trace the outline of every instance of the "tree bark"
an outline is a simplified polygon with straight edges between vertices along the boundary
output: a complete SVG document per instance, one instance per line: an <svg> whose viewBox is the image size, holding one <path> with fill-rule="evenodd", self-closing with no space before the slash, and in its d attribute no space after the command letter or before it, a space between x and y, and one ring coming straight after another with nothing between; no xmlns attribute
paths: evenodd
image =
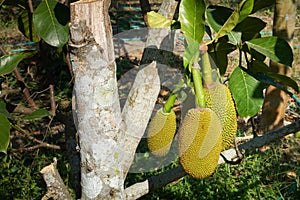
<svg viewBox="0 0 300 200"><path fill-rule="evenodd" d="M266 91L264 103L262 109L262 115L259 130L259 132L264 132L275 129L284 125L283 123L284 121L285 111L288 101L289 96L283 91L273 86L269 86ZM275 6L274 18L273 23L273 35L280 37L286 40L292 46L292 41L294 33L295 28L296 12L296 5L295 1L291 0L277 0ZM291 75L291 71L290 66L286 66L282 64L271 61L270 66L271 70L277 73L289 76Z"/></svg>
<svg viewBox="0 0 300 200"><path fill-rule="evenodd" d="M112 32L108 10L110 4L110 0L100 0L96 1L79 1L71 4L71 19L70 30L71 36L69 45L70 49L70 54L75 80L73 96L73 114L79 137L79 141L81 160L81 173L82 199L124 199L124 180L134 157L136 148L145 130L153 109L160 87L160 83L156 67L156 63L152 63L139 72L134 83L122 112L120 108L116 77L116 69L114 52L112 40Z"/></svg>
<svg viewBox="0 0 300 200"><path fill-rule="evenodd" d="M147 63L149 63L153 61L158 61L163 60L164 63L171 56L173 56L173 54L175 43L175 31L173 31L169 28L150 28L148 33L148 37L146 43L146 47L144 50L143 55L141 61L142 64ZM174 14L176 10L178 3L178 1L172 0L163 0L163 1L159 10L158 13L169 19L173 19Z"/></svg>

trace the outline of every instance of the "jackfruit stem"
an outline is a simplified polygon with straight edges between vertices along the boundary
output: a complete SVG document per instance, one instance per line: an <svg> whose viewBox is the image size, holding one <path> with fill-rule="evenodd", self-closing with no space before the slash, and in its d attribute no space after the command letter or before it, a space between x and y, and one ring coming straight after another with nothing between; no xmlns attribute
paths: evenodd
<svg viewBox="0 0 300 200"><path fill-rule="evenodd" d="M212 75L212 69L211 64L209 59L209 55L207 51L202 54L202 60L201 58L202 63L203 77L203 81L205 86L208 86L213 84L214 83Z"/></svg>
<svg viewBox="0 0 300 200"><path fill-rule="evenodd" d="M173 93L171 93L171 94L168 98L168 99L164 105L163 110L164 113L170 113L177 97L177 94Z"/></svg>
<svg viewBox="0 0 300 200"><path fill-rule="evenodd" d="M192 69L192 74L194 85L195 94L196 98L196 106L198 106L202 108L205 108L206 106L206 101L204 93L202 84L202 80L200 68L199 64L197 62L193 64Z"/></svg>

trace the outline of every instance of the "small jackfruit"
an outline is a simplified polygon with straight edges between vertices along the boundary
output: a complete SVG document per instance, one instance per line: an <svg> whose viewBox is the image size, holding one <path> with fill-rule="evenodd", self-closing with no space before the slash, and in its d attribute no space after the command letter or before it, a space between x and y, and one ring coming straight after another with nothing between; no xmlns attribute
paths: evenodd
<svg viewBox="0 0 300 200"><path fill-rule="evenodd" d="M172 109L170 113L165 113L161 107L161 109L157 111L157 112L151 121L149 125L148 132L147 142L149 150L156 156L161 157L166 155L169 151L176 131L176 116L173 110Z"/></svg>
<svg viewBox="0 0 300 200"><path fill-rule="evenodd" d="M218 164L219 155L220 155L222 147L222 127L219 119L215 112L208 108L204 108L200 109L190 109L183 120L178 139L178 143L179 161L186 173L190 175L195 178L204 178L210 176L215 170Z"/></svg>
<svg viewBox="0 0 300 200"><path fill-rule="evenodd" d="M237 120L235 107L230 91L225 85L222 84L218 84L210 88L205 88L204 91L206 98L206 106L211 109L216 113L220 120L223 128L222 129L222 137L223 139L222 150L224 150L230 147L236 135L237 125Z"/></svg>

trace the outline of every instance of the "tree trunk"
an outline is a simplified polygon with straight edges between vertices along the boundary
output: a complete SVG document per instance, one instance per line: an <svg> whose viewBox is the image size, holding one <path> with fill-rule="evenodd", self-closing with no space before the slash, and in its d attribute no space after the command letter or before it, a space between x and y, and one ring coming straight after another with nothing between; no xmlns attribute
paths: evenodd
<svg viewBox="0 0 300 200"><path fill-rule="evenodd" d="M264 103L262 109L262 116L260 124L259 132L264 132L275 129L279 127L283 126L284 119L286 106L287 106L288 96L285 92L273 86L269 86L266 91ZM292 41L294 33L295 28L296 12L296 6L295 1L291 0L277 0L275 6L274 18L273 23L273 35L280 37L286 40L292 47ZM270 63L270 67L274 72L285 75L290 76L291 72L290 66L286 66L282 64L271 61Z"/></svg>
<svg viewBox="0 0 300 200"><path fill-rule="evenodd" d="M79 1L71 4L70 45L70 55L75 79L73 103L73 114L79 137L80 152L81 158L81 175L82 199L124 199L124 181L135 154L136 148L145 130L153 109L160 87L160 83L156 67L156 63L152 63L139 72L134 83L122 113L121 112L117 88L115 59L112 38L112 32L108 10L110 4L110 0L98 0L96 1Z"/></svg>
<svg viewBox="0 0 300 200"><path fill-rule="evenodd" d="M150 28L148 33L148 37L146 43L146 47L144 50L143 55L141 61L142 64L152 62L153 60L158 61L161 63L164 63L169 60L169 58L173 56L173 54L175 43L175 31L173 31L169 28ZM173 19L178 3L178 1L172 0L163 0L162 4L158 12L160 14L169 19Z"/></svg>

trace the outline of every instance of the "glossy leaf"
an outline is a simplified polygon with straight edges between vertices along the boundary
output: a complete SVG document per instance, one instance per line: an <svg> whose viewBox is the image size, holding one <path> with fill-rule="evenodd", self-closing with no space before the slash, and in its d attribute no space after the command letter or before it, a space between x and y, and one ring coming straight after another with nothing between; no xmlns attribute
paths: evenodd
<svg viewBox="0 0 300 200"><path fill-rule="evenodd" d="M283 39L276 37L273 36L269 37L265 37L261 38L253 39L249 41L246 41L246 44L251 48L264 55L265 56L269 57L272 61L278 62L284 64L288 66L292 66L293 59L293 55L292 50L288 43Z"/></svg>
<svg viewBox="0 0 300 200"><path fill-rule="evenodd" d="M209 44L208 46L208 50L210 57L211 57L218 68L221 75L224 75L227 69L228 62L228 58L227 55L231 52L236 49L236 46L229 43L228 44L228 40L227 40L223 37L224 38L220 38L216 43Z"/></svg>
<svg viewBox="0 0 300 200"><path fill-rule="evenodd" d="M22 15L19 16L18 21L18 28L23 34L23 35L31 41L38 42L39 40L39 39L35 31L32 20L32 13L28 10L24 10L26 11L23 11Z"/></svg>
<svg viewBox="0 0 300 200"><path fill-rule="evenodd" d="M235 32L241 32L242 34L242 38L241 38L243 42L252 39L261 37L260 35L260 31L265 28L266 24L265 22L258 18L254 17L248 17L239 23L237 25L234 29Z"/></svg>
<svg viewBox="0 0 300 200"><path fill-rule="evenodd" d="M171 20L156 12L152 11L150 12L148 12L147 15L149 27L154 28L166 28L170 27L174 22L175 24L175 20Z"/></svg>
<svg viewBox="0 0 300 200"><path fill-rule="evenodd" d="M243 33L239 32L232 31L228 33L229 44L230 43L234 45L237 45L241 43L242 39L241 41L242 34Z"/></svg>
<svg viewBox="0 0 300 200"><path fill-rule="evenodd" d="M26 120L31 120L38 119L52 115L45 109L39 109L37 110L36 110L30 114L24 117L23 119Z"/></svg>
<svg viewBox="0 0 300 200"><path fill-rule="evenodd" d="M255 60L251 63L251 67L248 71L250 72L247 72L258 80L269 85L272 85L288 93L290 93L289 92L286 87L287 86L291 87L292 88L297 92L299 92L299 88L297 83L294 80L287 76L272 72L272 71L264 62L256 60Z"/></svg>
<svg viewBox="0 0 300 200"><path fill-rule="evenodd" d="M206 11L206 14L207 20L211 28L216 32L218 32L220 29L230 16L232 14L233 10L229 8L221 6L209 6Z"/></svg>
<svg viewBox="0 0 300 200"><path fill-rule="evenodd" d="M252 10L252 14L261 9L268 7L272 5L277 1L275 0L255 0L254 3L253 9Z"/></svg>
<svg viewBox="0 0 300 200"><path fill-rule="evenodd" d="M0 123L1 121L0 126L0 152L4 152L5 153L7 152L7 148L9 143L10 129L10 123L6 116L4 114L0 113Z"/></svg>
<svg viewBox="0 0 300 200"><path fill-rule="evenodd" d="M32 52L28 53L27 53L9 54L5 55L0 58L0 76L5 75L10 73L16 68L20 61L21 61L26 58L28 58L34 55L34 53Z"/></svg>
<svg viewBox="0 0 300 200"><path fill-rule="evenodd" d="M232 93L234 100L235 100L238 113L241 117L251 117L255 115L260 110L264 100L263 93L264 86L257 80L244 71L241 67L237 67L233 72L230 77L229 82L229 87Z"/></svg>
<svg viewBox="0 0 300 200"><path fill-rule="evenodd" d="M49 44L56 47L62 47L67 43L69 35L69 28L68 24L69 18L69 9L64 5L53 0L43 0L35 10L33 14L33 21L35 29L41 38Z"/></svg>
<svg viewBox="0 0 300 200"><path fill-rule="evenodd" d="M239 20L238 22L241 22L248 17L249 14L251 14L254 4L254 0L243 0L239 5Z"/></svg>
<svg viewBox="0 0 300 200"><path fill-rule="evenodd" d="M195 41L199 43L201 42L205 31L205 10L206 6L204 0L182 0L180 4L179 11L179 17L181 25L181 29L186 39L188 44L192 43L191 39L192 40Z"/></svg>

